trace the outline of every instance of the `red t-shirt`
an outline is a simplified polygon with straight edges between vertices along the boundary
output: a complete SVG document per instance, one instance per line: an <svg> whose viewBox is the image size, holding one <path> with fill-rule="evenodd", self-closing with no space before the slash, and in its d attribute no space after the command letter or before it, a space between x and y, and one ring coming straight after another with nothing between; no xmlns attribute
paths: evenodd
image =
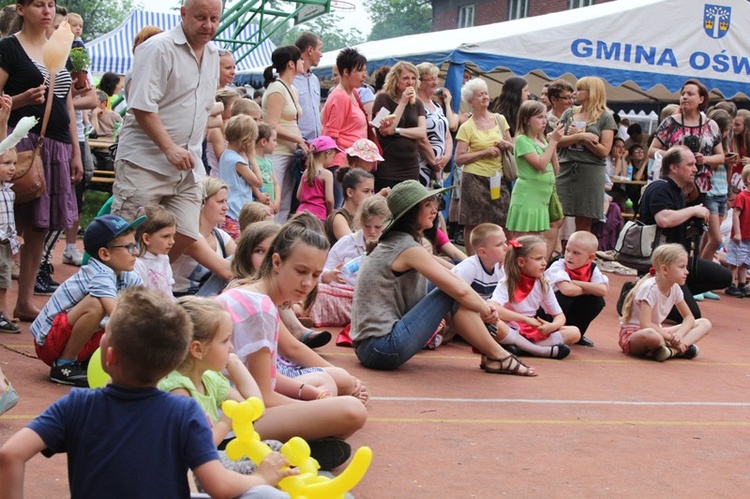
<svg viewBox="0 0 750 499"><path fill-rule="evenodd" d="M733 205L734 210L741 210L739 217L739 222L740 232L742 240L750 240L750 192L743 190L737 196ZM732 230L732 236L734 236L734 230Z"/></svg>

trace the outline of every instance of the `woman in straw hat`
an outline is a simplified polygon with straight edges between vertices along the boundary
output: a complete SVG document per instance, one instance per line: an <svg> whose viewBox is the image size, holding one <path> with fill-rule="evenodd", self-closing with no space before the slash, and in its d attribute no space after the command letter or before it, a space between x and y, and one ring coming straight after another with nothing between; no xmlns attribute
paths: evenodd
<svg viewBox="0 0 750 499"><path fill-rule="evenodd" d="M385 370L394 369L407 361L424 347L446 314L450 312L453 324L462 332L462 336L482 354L481 368L487 372L535 376L536 372L501 347L489 333L484 323L497 323L496 311L465 283L457 278L424 249L420 242L424 230L430 228L437 214L438 196L448 189L429 190L415 180L408 180L394 186L386 201L393 217L384 230L379 243L363 261L358 280L368 285L356 287L352 315L351 338L358 358L365 367ZM428 294L428 280L437 287Z"/></svg>

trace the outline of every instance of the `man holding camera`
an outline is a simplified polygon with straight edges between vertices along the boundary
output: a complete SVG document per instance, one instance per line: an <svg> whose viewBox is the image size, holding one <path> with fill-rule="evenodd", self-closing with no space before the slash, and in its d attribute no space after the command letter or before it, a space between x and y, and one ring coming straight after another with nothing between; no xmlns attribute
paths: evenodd
<svg viewBox="0 0 750 499"><path fill-rule="evenodd" d="M695 318L700 318L701 314L693 295L717 289L723 289L731 283L731 273L721 265L696 257L695 253L699 248L691 249L691 241L699 245L700 237L692 238L696 230L699 234L706 230L706 222L709 217L709 210L701 204L687 207L682 191L694 183L697 170L695 154L685 145L676 145L668 150L663 157L660 178L648 186L640 201L639 220L646 225L658 225L662 230L667 242L682 244L691 256L689 266L690 272L684 289L685 299Z"/></svg>

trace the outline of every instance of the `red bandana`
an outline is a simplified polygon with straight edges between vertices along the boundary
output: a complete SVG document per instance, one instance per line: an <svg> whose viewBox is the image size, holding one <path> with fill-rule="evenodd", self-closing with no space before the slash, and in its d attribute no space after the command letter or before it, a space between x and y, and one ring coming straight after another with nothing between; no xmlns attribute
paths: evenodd
<svg viewBox="0 0 750 499"><path fill-rule="evenodd" d="M537 280L536 278L526 276L522 274L520 276L520 280L516 287L514 291L513 300L514 303L519 303L526 299L526 298L531 292Z"/></svg>
<svg viewBox="0 0 750 499"><path fill-rule="evenodd" d="M590 282L592 275L592 263L594 262L590 262L585 265L579 268L574 270L567 267L567 263L565 266L565 269L571 279L584 282Z"/></svg>

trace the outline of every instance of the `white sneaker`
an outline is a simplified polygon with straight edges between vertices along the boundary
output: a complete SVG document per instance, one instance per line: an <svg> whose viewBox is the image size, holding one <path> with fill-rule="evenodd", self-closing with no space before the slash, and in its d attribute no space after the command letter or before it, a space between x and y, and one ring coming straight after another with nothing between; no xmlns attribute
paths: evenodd
<svg viewBox="0 0 750 499"><path fill-rule="evenodd" d="M76 247L71 249L66 248L63 252L63 256L62 260L64 264L74 265L77 266L81 266L83 255L82 251Z"/></svg>

